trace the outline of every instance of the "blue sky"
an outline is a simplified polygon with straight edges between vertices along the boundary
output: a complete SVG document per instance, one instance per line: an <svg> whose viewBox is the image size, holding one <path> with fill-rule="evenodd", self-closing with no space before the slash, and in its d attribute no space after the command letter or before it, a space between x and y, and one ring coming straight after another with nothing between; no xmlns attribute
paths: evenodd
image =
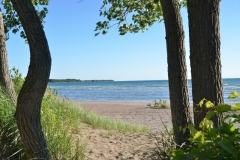
<svg viewBox="0 0 240 160"><path fill-rule="evenodd" d="M147 31L143 33L131 34L129 33L123 36L119 36L117 28L112 28L106 36L101 35L94 38L94 31L96 22L100 21L99 11L102 1L84 0L79 3L80 0L51 0L48 7L49 11L44 28L48 41L52 57L52 66L50 78L55 79L59 79L72 78L85 80L92 79L134 80L155 80L168 79L167 72L167 58L165 36L165 29L163 23L156 23ZM221 36L222 74L223 78L240 78L239 64L240 58L240 12L239 8L240 4L240 0L222 0L221 4L220 23ZM10 38L7 42L8 55L10 69L14 66L20 69L23 75L26 76L29 64L30 58L29 48L20 37L19 34L14 35L10 33ZM185 32L185 42L187 55L188 75L189 80L191 78L189 56L188 22L186 9L181 9Z"/></svg>

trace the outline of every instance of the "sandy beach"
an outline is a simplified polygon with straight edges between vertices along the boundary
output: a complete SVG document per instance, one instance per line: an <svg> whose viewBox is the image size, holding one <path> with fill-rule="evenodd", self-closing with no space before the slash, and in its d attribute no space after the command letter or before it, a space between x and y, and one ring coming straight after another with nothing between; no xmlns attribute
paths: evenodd
<svg viewBox="0 0 240 160"><path fill-rule="evenodd" d="M170 129L172 127L171 122L171 114L170 109L154 109L147 106L148 103L153 103L150 101L73 101L76 103L80 105L84 110L94 112L102 116L105 116L114 119L119 119L132 124L143 125L147 126L151 132L157 132L157 131L165 129L163 123Z"/></svg>
<svg viewBox="0 0 240 160"><path fill-rule="evenodd" d="M164 124L168 128L166 129L171 129L172 127L171 116L171 111L169 107L169 109L153 108L147 106L148 102L152 104L152 101L73 101L76 103L81 106L84 110L94 112L102 116L105 116L114 119L119 119L132 124L143 125L147 126L152 133L154 133L165 130ZM226 104L229 104L233 106L237 103L240 103L240 102L226 102ZM191 106L190 109L191 114L193 114L193 109ZM192 104L189 105L192 106Z"/></svg>

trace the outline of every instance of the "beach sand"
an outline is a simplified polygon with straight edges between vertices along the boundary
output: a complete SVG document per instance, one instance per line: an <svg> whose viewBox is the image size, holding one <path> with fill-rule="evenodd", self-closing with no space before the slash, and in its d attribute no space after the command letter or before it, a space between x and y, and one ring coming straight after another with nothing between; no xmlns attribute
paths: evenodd
<svg viewBox="0 0 240 160"><path fill-rule="evenodd" d="M171 130L171 120L170 109L154 109L147 106L147 104L152 102L150 101L73 101L77 104L82 107L85 111L89 111L94 112L102 116L108 117L114 119L118 119L132 124L143 125L147 126L151 132L149 134L131 133L122 133L114 131L108 131L101 129L94 129L86 124L81 124L81 135L78 135L81 140L81 145L86 145L86 152L85 150L86 159L97 160L112 160L119 159L123 160L128 159L138 160L143 159L150 159L149 157L152 151L156 150L156 135L157 137L160 130L165 130L163 123Z"/></svg>
<svg viewBox="0 0 240 160"><path fill-rule="evenodd" d="M80 105L84 110L93 112L98 114L102 116L108 117L114 119L118 119L132 124L143 125L147 126L151 132L158 132L159 130L163 130L165 129L163 123L169 128L172 128L171 119L171 114L170 109L162 109L158 108L158 109L151 108L146 105L149 103L151 103L151 101L73 101L76 103Z"/></svg>

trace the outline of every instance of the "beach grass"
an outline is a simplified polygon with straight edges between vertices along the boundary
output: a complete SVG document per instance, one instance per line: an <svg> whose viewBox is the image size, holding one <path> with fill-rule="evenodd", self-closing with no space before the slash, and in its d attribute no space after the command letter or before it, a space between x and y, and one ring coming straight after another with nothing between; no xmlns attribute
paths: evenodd
<svg viewBox="0 0 240 160"><path fill-rule="evenodd" d="M84 156L84 146L79 146L80 139L73 135L75 134L79 134L81 130L80 129L80 121L75 111L71 108L65 107L66 103L62 100L56 96L48 89L44 97L42 102L41 117L41 122L43 130L47 143L51 158L52 159L58 159L56 160L65 159L82 159Z"/></svg>
<svg viewBox="0 0 240 160"><path fill-rule="evenodd" d="M12 159L18 159L23 158L23 154L22 149L17 148L20 146L21 146L20 139L20 137L15 120L13 116L15 111L15 107L6 91L4 87L0 86L0 159L10 159L9 156Z"/></svg>
<svg viewBox="0 0 240 160"><path fill-rule="evenodd" d="M148 133L148 128L144 126L133 125L126 122L124 122L120 120L115 120L105 117L101 117L97 114L90 112L86 112L82 110L81 114L80 112L81 121L88 124L93 128L99 128L107 130L114 130L125 133L128 132L134 132L145 133L143 134Z"/></svg>
<svg viewBox="0 0 240 160"><path fill-rule="evenodd" d="M62 115L66 117L63 119L67 119L71 121L69 123L73 124L75 125L71 128L77 129L78 125L79 127L79 122L85 123L90 125L93 128L99 128L107 130L114 130L125 133L128 132L132 132L147 133L149 132L147 127L145 126L133 125L126 122L124 122L120 120L115 120L110 118L99 116L98 114L88 111L83 110L82 108L73 102L69 100L60 98L55 95L51 94L47 94L53 98L49 98L51 99L55 99L48 102L47 101L48 106L51 102L51 106L54 106L52 110L56 110L54 111L59 113L56 114L64 114ZM50 91L48 90L48 92L52 92Z"/></svg>

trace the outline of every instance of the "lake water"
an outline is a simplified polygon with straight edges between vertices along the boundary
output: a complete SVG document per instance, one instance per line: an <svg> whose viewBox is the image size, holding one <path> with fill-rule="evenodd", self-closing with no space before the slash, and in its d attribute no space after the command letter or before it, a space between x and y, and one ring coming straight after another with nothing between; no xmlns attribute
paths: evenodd
<svg viewBox="0 0 240 160"><path fill-rule="evenodd" d="M150 101L162 99L163 100L169 100L169 95L168 80L154 80L150 81L124 81L90 82L74 82L66 83L68 82L62 83L47 83L53 89L58 89L58 95L65 98L69 98L71 100L134 100L132 101L139 100L144 100ZM232 100L228 100L227 98L231 92L236 91L240 92L240 78L233 79L223 79L224 95L225 102L230 102L240 101L240 99ZM188 82L189 87L190 101L192 101L192 92L191 79Z"/></svg>

